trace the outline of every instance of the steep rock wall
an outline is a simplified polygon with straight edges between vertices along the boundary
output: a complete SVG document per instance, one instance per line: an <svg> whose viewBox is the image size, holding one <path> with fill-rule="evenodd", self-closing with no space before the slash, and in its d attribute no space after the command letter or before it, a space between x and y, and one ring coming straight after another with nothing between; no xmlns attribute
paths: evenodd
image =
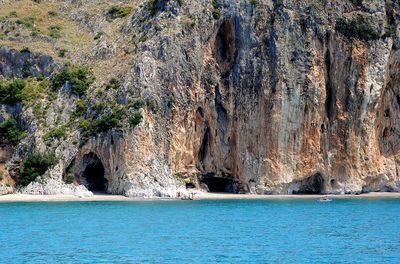
<svg viewBox="0 0 400 264"><path fill-rule="evenodd" d="M223 2L222 6L227 9L227 18L214 24L200 53L204 61L197 71L202 73L200 83L193 88L191 116L182 118L181 111L173 123L184 127L184 133L176 135L175 143L186 138L186 134L195 135L194 140L190 137L192 155L185 154L189 164L182 164L182 152L188 149L183 147L177 154L174 143L171 152L172 163L187 168L195 167L205 174L214 173L224 177L232 178L239 184L239 190L260 193L290 193L299 191L299 182L306 182L316 175L323 175L319 192L334 193L358 193L364 191L399 191L399 175L397 169L398 152L391 150L382 151L383 147L395 149L400 139L396 130L397 111L396 92L390 87L398 87L396 62L398 58L396 44L398 33L397 21L393 26L397 29L396 36L368 42L356 39L349 39L335 31L335 20L342 16L353 18L362 14L378 24L389 20L386 10L398 10L398 6L371 0L362 10L355 10L351 3L332 2L330 8L335 12L318 14L315 6L295 1L278 7L271 2L261 0L257 6L240 2L234 3ZM305 31L300 28L298 18L305 15L310 23ZM389 106L384 119L381 115L382 103ZM380 123L378 130L374 125Z"/></svg>

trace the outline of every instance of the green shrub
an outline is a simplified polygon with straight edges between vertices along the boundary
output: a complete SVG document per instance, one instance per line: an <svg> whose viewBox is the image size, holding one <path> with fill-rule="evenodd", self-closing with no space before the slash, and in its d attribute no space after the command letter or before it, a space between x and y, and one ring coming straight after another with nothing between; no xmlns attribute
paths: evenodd
<svg viewBox="0 0 400 264"><path fill-rule="evenodd" d="M41 82L45 80L45 76L41 73L40 73L36 76L36 80Z"/></svg>
<svg viewBox="0 0 400 264"><path fill-rule="evenodd" d="M57 17L58 15L59 14L55 11L48 11L48 15L52 17Z"/></svg>
<svg viewBox="0 0 400 264"><path fill-rule="evenodd" d="M172 108L174 105L176 101L175 97L172 95L171 94L168 98L168 100L167 104L168 108Z"/></svg>
<svg viewBox="0 0 400 264"><path fill-rule="evenodd" d="M40 30L39 30L35 28L33 29L32 30L30 35L33 36L38 36L40 34Z"/></svg>
<svg viewBox="0 0 400 264"><path fill-rule="evenodd" d="M351 0L352 4L356 6L362 6L363 2L363 0Z"/></svg>
<svg viewBox="0 0 400 264"><path fill-rule="evenodd" d="M363 18L359 17L348 22L346 19L340 18L336 21L336 27L335 27L337 31L346 37L351 38L349 39L356 38L366 41L375 40L379 39L381 37L379 33Z"/></svg>
<svg viewBox="0 0 400 264"><path fill-rule="evenodd" d="M26 27L27 28L33 28L35 20L36 19L32 16L27 16L29 17L24 17L20 19L17 19L16 22L18 25L22 25Z"/></svg>
<svg viewBox="0 0 400 264"><path fill-rule="evenodd" d="M218 0L212 0L212 5L214 9L219 9L219 5L217 1Z"/></svg>
<svg viewBox="0 0 400 264"><path fill-rule="evenodd" d="M114 128L120 128L121 126L121 122L125 114L123 110L121 109L114 109L109 113L105 114L101 116L97 119L96 120L92 119L85 119L80 121L79 127L81 131L83 138L84 139L89 138L87 137L93 136L99 133L106 132Z"/></svg>
<svg viewBox="0 0 400 264"><path fill-rule="evenodd" d="M306 33L308 28L308 19L304 17L301 17L299 21L300 26L302 33Z"/></svg>
<svg viewBox="0 0 400 264"><path fill-rule="evenodd" d="M76 117L80 117L86 114L87 110L86 102L83 100L78 100L76 103L76 108L73 115Z"/></svg>
<svg viewBox="0 0 400 264"><path fill-rule="evenodd" d="M109 103L104 101L99 101L101 102L98 102L92 106L92 114L94 113L95 116L100 116L103 112L105 109L110 108L110 109L114 107Z"/></svg>
<svg viewBox="0 0 400 264"><path fill-rule="evenodd" d="M112 113L104 115L95 121L93 125L94 125L94 129L95 133L105 132L113 128L117 128L120 127L120 121L122 120L123 116L123 111L121 110L113 110Z"/></svg>
<svg viewBox="0 0 400 264"><path fill-rule="evenodd" d="M139 38L139 42L143 43L146 42L147 38L145 35L143 35Z"/></svg>
<svg viewBox="0 0 400 264"><path fill-rule="evenodd" d="M146 105L149 110L154 113L157 113L158 112L158 108L157 103L155 100L150 99L146 99Z"/></svg>
<svg viewBox="0 0 400 264"><path fill-rule="evenodd" d="M18 15L16 11L11 11L9 14L10 17L18 17Z"/></svg>
<svg viewBox="0 0 400 264"><path fill-rule="evenodd" d="M67 81L71 86L71 92L76 95L81 96L85 94L87 90L94 80L93 74L90 69L86 67L66 65L63 70L52 78L52 84L53 90L57 90L63 86Z"/></svg>
<svg viewBox="0 0 400 264"><path fill-rule="evenodd" d="M177 172L172 175L177 179L181 181L183 181L185 177L182 172Z"/></svg>
<svg viewBox="0 0 400 264"><path fill-rule="evenodd" d="M115 78L112 78L106 86L106 88L107 90L112 89L117 90L120 86L121 85L119 80Z"/></svg>
<svg viewBox="0 0 400 264"><path fill-rule="evenodd" d="M0 83L0 103L7 104L14 104L22 101L21 91L26 87L26 81L18 79L17 79L10 82L6 82Z"/></svg>
<svg viewBox="0 0 400 264"><path fill-rule="evenodd" d="M221 17L221 13L219 9L219 5L217 1L218 0L213 0L212 3L212 5L214 9L212 12L212 15L214 19L219 19Z"/></svg>
<svg viewBox="0 0 400 264"><path fill-rule="evenodd" d="M139 16L139 18L138 19L140 23L144 23L146 20L147 19L143 16Z"/></svg>
<svg viewBox="0 0 400 264"><path fill-rule="evenodd" d="M18 184L22 186L26 186L33 181L38 177L43 175L47 170L50 166L52 166L56 164L56 159L54 155L55 154L33 154L28 156L24 163L18 179Z"/></svg>
<svg viewBox="0 0 400 264"><path fill-rule="evenodd" d="M142 108L146 105L146 102L144 100L140 99L136 100L129 105L129 107L135 109L133 110L138 110Z"/></svg>
<svg viewBox="0 0 400 264"><path fill-rule="evenodd" d="M58 55L60 58L64 58L66 54L68 51L67 49L61 49L58 51Z"/></svg>
<svg viewBox="0 0 400 264"><path fill-rule="evenodd" d="M45 79L43 75L39 75L37 78L38 81L41 80L39 83L35 82L33 78L31 78L27 79L27 83L25 87L21 90L18 96L20 101L25 105L29 103L30 102L36 102L42 98L44 98L48 89L49 81ZM40 106L40 103L35 105Z"/></svg>
<svg viewBox="0 0 400 264"><path fill-rule="evenodd" d="M221 16L221 11L217 10L214 10L212 14L213 14L213 18L215 19L219 19Z"/></svg>
<svg viewBox="0 0 400 264"><path fill-rule="evenodd" d="M391 37L395 34L395 30L393 26L386 26L385 28L385 32L382 36L382 38L386 38Z"/></svg>
<svg viewBox="0 0 400 264"><path fill-rule="evenodd" d="M68 127L68 125L62 125L62 126L55 128L51 129L49 132L44 135L44 140L47 141L51 139L60 139L65 137L67 133Z"/></svg>
<svg viewBox="0 0 400 264"><path fill-rule="evenodd" d="M26 60L23 65L22 72L23 79L24 78L28 78L27 77L31 76L31 67L32 67L31 63L27 60Z"/></svg>
<svg viewBox="0 0 400 264"><path fill-rule="evenodd" d="M91 133L91 131L93 120L89 119L84 119L79 121L79 127L82 133L82 134L86 135L90 135Z"/></svg>
<svg viewBox="0 0 400 264"><path fill-rule="evenodd" d="M61 38L62 34L61 36L61 27L57 25L53 25L49 27L48 26L49 36L55 39Z"/></svg>
<svg viewBox="0 0 400 264"><path fill-rule="evenodd" d="M142 114L139 112L135 112L129 119L129 123L132 128L136 128L135 127L140 124L143 118Z"/></svg>
<svg viewBox="0 0 400 264"><path fill-rule="evenodd" d="M68 184L73 184L75 182L75 178L74 174L71 173L67 175L65 179L65 183Z"/></svg>
<svg viewBox="0 0 400 264"><path fill-rule="evenodd" d="M100 32L102 31L98 32L97 32L94 38L94 40L96 40L100 39L103 34L104 36L104 32Z"/></svg>
<svg viewBox="0 0 400 264"><path fill-rule="evenodd" d="M148 6L147 8L151 16L155 16L157 13L157 6L158 0L151 0L148 2Z"/></svg>
<svg viewBox="0 0 400 264"><path fill-rule="evenodd" d="M18 145L20 141L24 136L26 132L24 132L18 128L17 123L17 121L13 118L11 118L7 120L0 123L0 138L5 140L14 146Z"/></svg>
<svg viewBox="0 0 400 264"><path fill-rule="evenodd" d="M112 19L121 18L122 18L130 14L133 10L133 8L131 7L126 7L128 6L123 7L115 5L108 10L108 14Z"/></svg>

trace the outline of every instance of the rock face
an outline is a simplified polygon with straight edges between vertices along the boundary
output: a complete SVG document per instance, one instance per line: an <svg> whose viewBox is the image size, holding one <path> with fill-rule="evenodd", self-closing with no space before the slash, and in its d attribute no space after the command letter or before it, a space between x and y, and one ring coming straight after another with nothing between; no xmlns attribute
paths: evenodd
<svg viewBox="0 0 400 264"><path fill-rule="evenodd" d="M5 78L22 78L30 76L36 76L40 74L44 76L48 77L50 74L56 67L51 57L46 55L35 54L26 49L19 51L14 50L6 47L0 47L0 77Z"/></svg>
<svg viewBox="0 0 400 264"><path fill-rule="evenodd" d="M356 5L353 1L244 1L220 0L216 6L209 1L192 0L179 5L178 1L156 1L155 14L150 15L145 1L144 7L138 8L119 34L146 37L137 42L136 53L131 63L131 71L123 75L123 84L117 96L122 103L138 97L155 100L158 110L155 114L149 106L141 110L144 119L136 129L115 129L95 136L82 146L71 145L72 139L81 137L79 131L54 146L60 162L41 178L61 182L72 169L77 182L91 189L91 184L97 184L107 192L132 196L172 196L185 191L184 184L219 192L247 192L261 194L315 193L357 193L375 191L400 191L400 51L399 2L371 0ZM0 52L0 75L11 76L9 70L15 64L10 53ZM103 184L89 180L90 169L104 175ZM25 191L36 193L35 188L46 185L43 180L31 184ZM46 72L40 61L31 60L41 72ZM349 24L353 20L352 30L340 24L342 18ZM37 143L35 149L47 148ZM58 186L54 192L62 192Z"/></svg>

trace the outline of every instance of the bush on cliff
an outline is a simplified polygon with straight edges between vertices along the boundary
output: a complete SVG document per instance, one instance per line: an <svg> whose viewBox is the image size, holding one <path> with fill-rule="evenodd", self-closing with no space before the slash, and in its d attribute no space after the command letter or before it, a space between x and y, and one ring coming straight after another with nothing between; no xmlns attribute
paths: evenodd
<svg viewBox="0 0 400 264"><path fill-rule="evenodd" d="M5 140L14 146L18 145L18 144L25 134L22 130L19 129L17 125L17 121L13 118L7 120L0 123L0 139Z"/></svg>
<svg viewBox="0 0 400 264"><path fill-rule="evenodd" d="M138 99L134 101L128 105L128 107L134 109L134 110L138 110L142 108L146 105L146 102L145 101L141 99Z"/></svg>
<svg viewBox="0 0 400 264"><path fill-rule="evenodd" d="M363 0L351 0L352 4L356 6L362 6L363 2Z"/></svg>
<svg viewBox="0 0 400 264"><path fill-rule="evenodd" d="M148 3L148 10L151 16L155 16L157 14L158 8L157 10L157 5L159 1L157 0L150 0Z"/></svg>
<svg viewBox="0 0 400 264"><path fill-rule="evenodd" d="M76 108L73 114L74 117L80 117L85 115L87 111L87 106L85 101L83 100L78 100L76 103Z"/></svg>
<svg viewBox="0 0 400 264"><path fill-rule="evenodd" d="M23 167L21 171L19 176L18 183L21 186L26 186L33 181L38 177L43 175L47 170L50 166L52 166L56 164L56 159L54 155L52 154L33 154L29 156L28 156L23 165Z"/></svg>
<svg viewBox="0 0 400 264"><path fill-rule="evenodd" d="M58 39L62 37L61 31L61 27L57 25L53 25L49 27L48 26L49 36L55 39Z"/></svg>
<svg viewBox="0 0 400 264"><path fill-rule="evenodd" d="M26 85L26 81L18 79L17 79L10 82L0 82L0 103L5 104L14 104L22 101L21 92L25 87Z"/></svg>
<svg viewBox="0 0 400 264"><path fill-rule="evenodd" d="M63 70L52 78L52 84L53 90L57 90L61 88L64 84L68 82L71 86L71 92L76 95L80 96L84 95L89 87L94 81L94 77L92 72L89 68L85 67L70 65L66 65Z"/></svg>
<svg viewBox="0 0 400 264"><path fill-rule="evenodd" d="M122 119L124 114L122 110L113 110L112 113L104 115L94 122L94 128L97 133L104 132L105 132L113 128L117 128L120 127L120 122Z"/></svg>
<svg viewBox="0 0 400 264"><path fill-rule="evenodd" d="M214 10L212 11L212 15L214 19L219 19L221 16L220 7L217 1L218 0L213 0L212 3L213 8Z"/></svg>
<svg viewBox="0 0 400 264"><path fill-rule="evenodd" d="M115 5L108 10L108 14L112 19L121 18L122 18L130 14L133 10L133 8L131 7L123 7Z"/></svg>
<svg viewBox="0 0 400 264"><path fill-rule="evenodd" d="M358 38L358 39L366 41L375 40L379 39L381 37L379 33L362 17L358 17L358 18L348 21L345 19L341 18L337 20L336 25L336 30L343 35L349 38Z"/></svg>
<svg viewBox="0 0 400 264"><path fill-rule="evenodd" d="M117 90L121 85L120 81L118 79L114 78L112 78L106 86L106 88L105 86L106 90L112 89Z"/></svg>
<svg viewBox="0 0 400 264"><path fill-rule="evenodd" d="M75 182L75 178L74 174L70 173L72 174L68 174L65 179L66 180L64 180L66 184L73 184Z"/></svg>
<svg viewBox="0 0 400 264"><path fill-rule="evenodd" d="M79 127L81 131L82 135L84 141L90 137L103 132L106 132L114 128L119 128L122 126L121 122L124 117L125 113L124 109L118 109L114 108L108 113L104 114L97 119L85 119L80 121Z"/></svg>
<svg viewBox="0 0 400 264"><path fill-rule="evenodd" d="M63 125L52 129L47 133L43 137L45 141L47 141L51 139L60 139L66 137L67 132L69 125Z"/></svg>
<svg viewBox="0 0 400 264"><path fill-rule="evenodd" d="M141 123L141 122L143 118L142 114L139 112L135 112L129 119L130 126L133 128L134 128Z"/></svg>

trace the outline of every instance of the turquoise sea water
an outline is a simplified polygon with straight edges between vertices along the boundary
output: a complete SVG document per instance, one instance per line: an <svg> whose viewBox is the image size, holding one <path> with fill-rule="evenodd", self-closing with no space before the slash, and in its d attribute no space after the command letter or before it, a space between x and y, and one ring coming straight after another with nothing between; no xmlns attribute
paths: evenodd
<svg viewBox="0 0 400 264"><path fill-rule="evenodd" d="M321 203L311 200L237 200L215 201L159 201L137 202L70 202L26 203L0 203L0 263L7 263L400 263L400 199L351 199L335 200L330 203Z"/></svg>

